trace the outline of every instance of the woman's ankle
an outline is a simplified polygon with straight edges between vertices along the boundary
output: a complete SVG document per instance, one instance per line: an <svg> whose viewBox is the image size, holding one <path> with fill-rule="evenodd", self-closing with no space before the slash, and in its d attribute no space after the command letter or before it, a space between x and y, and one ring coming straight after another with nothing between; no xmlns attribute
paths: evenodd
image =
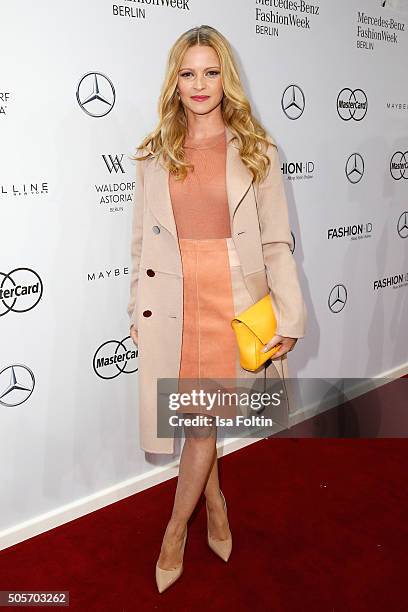
<svg viewBox="0 0 408 612"><path fill-rule="evenodd" d="M168 535L172 536L173 537L181 537L184 535L187 525L187 524L185 520L177 519L172 517L169 521L169 522L166 529Z"/></svg>
<svg viewBox="0 0 408 612"><path fill-rule="evenodd" d="M217 510L224 507L224 504L223 499L218 489L217 491L213 491L212 492L205 495L206 499L207 507L208 505L209 510Z"/></svg>

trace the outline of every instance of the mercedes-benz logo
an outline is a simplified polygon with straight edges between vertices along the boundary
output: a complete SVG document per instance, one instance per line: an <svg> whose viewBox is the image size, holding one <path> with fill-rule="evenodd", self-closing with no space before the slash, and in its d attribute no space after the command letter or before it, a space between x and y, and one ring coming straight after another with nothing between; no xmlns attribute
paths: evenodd
<svg viewBox="0 0 408 612"><path fill-rule="evenodd" d="M347 292L346 287L342 284L336 284L332 289L329 295L328 301L328 305L331 312L336 313L340 312L344 307L346 303L347 299Z"/></svg>
<svg viewBox="0 0 408 612"><path fill-rule="evenodd" d="M351 90L350 88L343 88L339 93L337 99L337 111L340 118L345 121L353 120L357 121L361 120L366 116L368 105L367 97L364 91L360 89Z"/></svg>
<svg viewBox="0 0 408 612"><path fill-rule="evenodd" d="M400 237L403 238L407 238L408 236L408 211L404 211L400 216L398 220L397 226L397 230Z"/></svg>
<svg viewBox="0 0 408 612"><path fill-rule="evenodd" d="M305 106L305 97L303 92L301 88L294 84L290 84L292 85L287 86L282 95L281 103L282 109L285 114L289 119L294 120L298 119L302 114L304 110Z"/></svg>
<svg viewBox="0 0 408 612"><path fill-rule="evenodd" d="M0 405L11 407L17 406L27 401L34 389L35 383L35 378L31 369L24 365L20 364L14 364L3 368L0 372Z"/></svg>
<svg viewBox="0 0 408 612"><path fill-rule="evenodd" d="M7 273L0 272L0 317L11 311L20 313L29 311L37 305L42 297L43 289L42 281L38 274L33 270L28 268L17 268ZM18 299L18 307L15 305Z"/></svg>
<svg viewBox="0 0 408 612"><path fill-rule="evenodd" d="M346 162L345 170L346 176L349 181L354 184L358 183L362 178L364 174L364 161L362 157L359 153L354 153L349 156Z"/></svg>
<svg viewBox="0 0 408 612"><path fill-rule="evenodd" d="M137 371L138 367L131 368L132 362L138 355L138 350L130 336L125 337L122 341L110 340L103 343L96 351L93 358L93 368L95 372L100 378L107 379L112 379L123 373L130 374Z"/></svg>
<svg viewBox="0 0 408 612"><path fill-rule="evenodd" d="M390 172L392 177L396 180L400 180L401 178L408 179L408 151L404 152L399 151L394 153L391 159L390 164Z"/></svg>
<svg viewBox="0 0 408 612"><path fill-rule="evenodd" d="M290 248L293 255L295 248L295 236L293 232L291 230L292 242L292 246Z"/></svg>
<svg viewBox="0 0 408 612"><path fill-rule="evenodd" d="M80 80L77 87L76 96L79 105L84 112L93 117L102 117L108 114L112 109L114 105L116 97L113 84L107 76L99 72L87 72Z"/></svg>

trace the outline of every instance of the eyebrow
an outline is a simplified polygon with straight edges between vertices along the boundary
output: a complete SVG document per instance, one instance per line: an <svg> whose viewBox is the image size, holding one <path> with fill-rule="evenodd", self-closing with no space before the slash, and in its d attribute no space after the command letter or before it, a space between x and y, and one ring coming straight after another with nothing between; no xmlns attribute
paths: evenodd
<svg viewBox="0 0 408 612"><path fill-rule="evenodd" d="M204 68L204 70L207 70L213 68L220 68L219 64L218 66L212 66ZM180 68L179 72L180 71L185 70L194 70L194 69L187 67L183 67L185 68Z"/></svg>

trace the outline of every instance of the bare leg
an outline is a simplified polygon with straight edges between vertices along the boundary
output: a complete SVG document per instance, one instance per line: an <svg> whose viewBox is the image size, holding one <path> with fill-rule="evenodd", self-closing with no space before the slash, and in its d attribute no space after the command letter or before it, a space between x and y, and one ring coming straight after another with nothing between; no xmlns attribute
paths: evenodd
<svg viewBox="0 0 408 612"><path fill-rule="evenodd" d="M216 452L216 426L214 424L208 427L202 426L185 428L186 436L180 460L179 474L172 513L165 532L158 561L159 567L163 569L173 569L181 563L181 552L185 530L189 519L206 484L210 469L214 461L214 452Z"/></svg>
<svg viewBox="0 0 408 612"><path fill-rule="evenodd" d="M226 539L231 535L227 516L224 510L224 506L222 498L219 492L220 488L219 484L218 463L217 450L215 446L213 460L211 468L204 491L209 512L209 524L208 526L211 537L221 540Z"/></svg>

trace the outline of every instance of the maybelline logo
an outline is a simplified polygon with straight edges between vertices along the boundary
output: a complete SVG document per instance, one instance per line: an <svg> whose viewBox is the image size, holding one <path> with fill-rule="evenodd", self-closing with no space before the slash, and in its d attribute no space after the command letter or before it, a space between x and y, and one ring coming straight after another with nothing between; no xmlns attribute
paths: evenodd
<svg viewBox="0 0 408 612"><path fill-rule="evenodd" d="M36 196L46 194L48 194L49 190L48 182L27 183L15 184L5 185L7 184L0 185L0 196Z"/></svg>
<svg viewBox="0 0 408 612"><path fill-rule="evenodd" d="M309 179L313 178L313 174L315 166L314 161L308 161L283 162L281 166L282 173L289 180L294 180Z"/></svg>
<svg viewBox="0 0 408 612"><path fill-rule="evenodd" d="M87 114L93 117L102 117L108 114L112 109L115 103L116 96L114 87L112 82L105 74L98 72L89 72L82 76L78 84L76 94L77 101L81 109Z"/></svg>
<svg viewBox="0 0 408 612"><path fill-rule="evenodd" d="M137 361L138 351L131 337L128 336L121 340L110 340L105 342L97 348L93 357L93 368L95 373L101 378L106 380L115 378L122 373L129 374L136 372L138 370Z"/></svg>
<svg viewBox="0 0 408 612"><path fill-rule="evenodd" d="M350 183L355 184L359 182L362 178L364 174L364 161L362 156L358 153L354 153L349 156L346 162L345 171L346 176Z"/></svg>
<svg viewBox="0 0 408 612"><path fill-rule="evenodd" d="M408 102L399 102L395 101L393 102L388 102L386 103L386 107L387 109L396 110L401 110L405 111L408 110Z"/></svg>
<svg viewBox="0 0 408 612"><path fill-rule="evenodd" d="M328 228L327 233L327 239L331 240L337 238L349 238L352 240L357 240L372 237L372 232L373 226L371 222L367 222L358 224Z"/></svg>
<svg viewBox="0 0 408 612"><path fill-rule="evenodd" d="M402 152L397 150L392 156L390 162L390 172L393 179L397 180L404 179L408 179L408 151Z"/></svg>
<svg viewBox="0 0 408 612"><path fill-rule="evenodd" d="M34 308L38 304L41 299L43 291L43 284L41 279L37 273L33 270L28 268L17 268L7 273L0 272L0 317L10 312L16 312L21 313L26 312Z"/></svg>
<svg viewBox="0 0 408 612"><path fill-rule="evenodd" d="M87 276L87 280L89 281L102 280L124 276L129 275L129 270L127 266L122 269L113 269L88 273Z"/></svg>
<svg viewBox="0 0 408 612"><path fill-rule="evenodd" d="M328 299L328 306L331 312L335 313L339 313L345 307L347 300L347 291L345 285L341 284L336 284L330 292Z"/></svg>
<svg viewBox="0 0 408 612"><path fill-rule="evenodd" d="M373 291L377 290L391 287L395 289L405 286L408 286L408 272L404 273L400 273L387 277L373 281Z"/></svg>
<svg viewBox="0 0 408 612"><path fill-rule="evenodd" d="M190 0L124 0L124 2L136 4L171 8L190 11L189 4ZM114 3L112 7L114 16L127 17L133 18L146 19L146 8L130 5L123 6Z"/></svg>
<svg viewBox="0 0 408 612"><path fill-rule="evenodd" d="M35 378L33 372L28 366L21 364L12 364L0 370L0 405L8 407L14 407L26 402L34 390L35 384Z"/></svg>
<svg viewBox="0 0 408 612"><path fill-rule="evenodd" d="M281 102L281 106L284 113L289 119L294 120L298 119L303 113L305 106L305 96L301 88L298 85L292 84L286 87L282 95Z"/></svg>
<svg viewBox="0 0 408 612"><path fill-rule="evenodd" d="M135 185L135 181L122 181L120 182L95 184L95 189L99 198L99 204L108 204L112 205L109 209L110 212L119 212L124 210L123 203L132 202ZM124 174L125 172L124 164L123 160L124 154L116 155L107 154L109 155L101 155L105 165L110 174Z"/></svg>
<svg viewBox="0 0 408 612"><path fill-rule="evenodd" d="M8 108L8 104L10 100L10 94L11 93L7 92L0 91L0 117L6 115Z"/></svg>
<svg viewBox="0 0 408 612"><path fill-rule="evenodd" d="M367 112L368 104L366 93L361 89L357 89L343 88L339 93L337 99L337 111L340 118L345 121L353 120L358 121L362 120L365 116Z"/></svg>

